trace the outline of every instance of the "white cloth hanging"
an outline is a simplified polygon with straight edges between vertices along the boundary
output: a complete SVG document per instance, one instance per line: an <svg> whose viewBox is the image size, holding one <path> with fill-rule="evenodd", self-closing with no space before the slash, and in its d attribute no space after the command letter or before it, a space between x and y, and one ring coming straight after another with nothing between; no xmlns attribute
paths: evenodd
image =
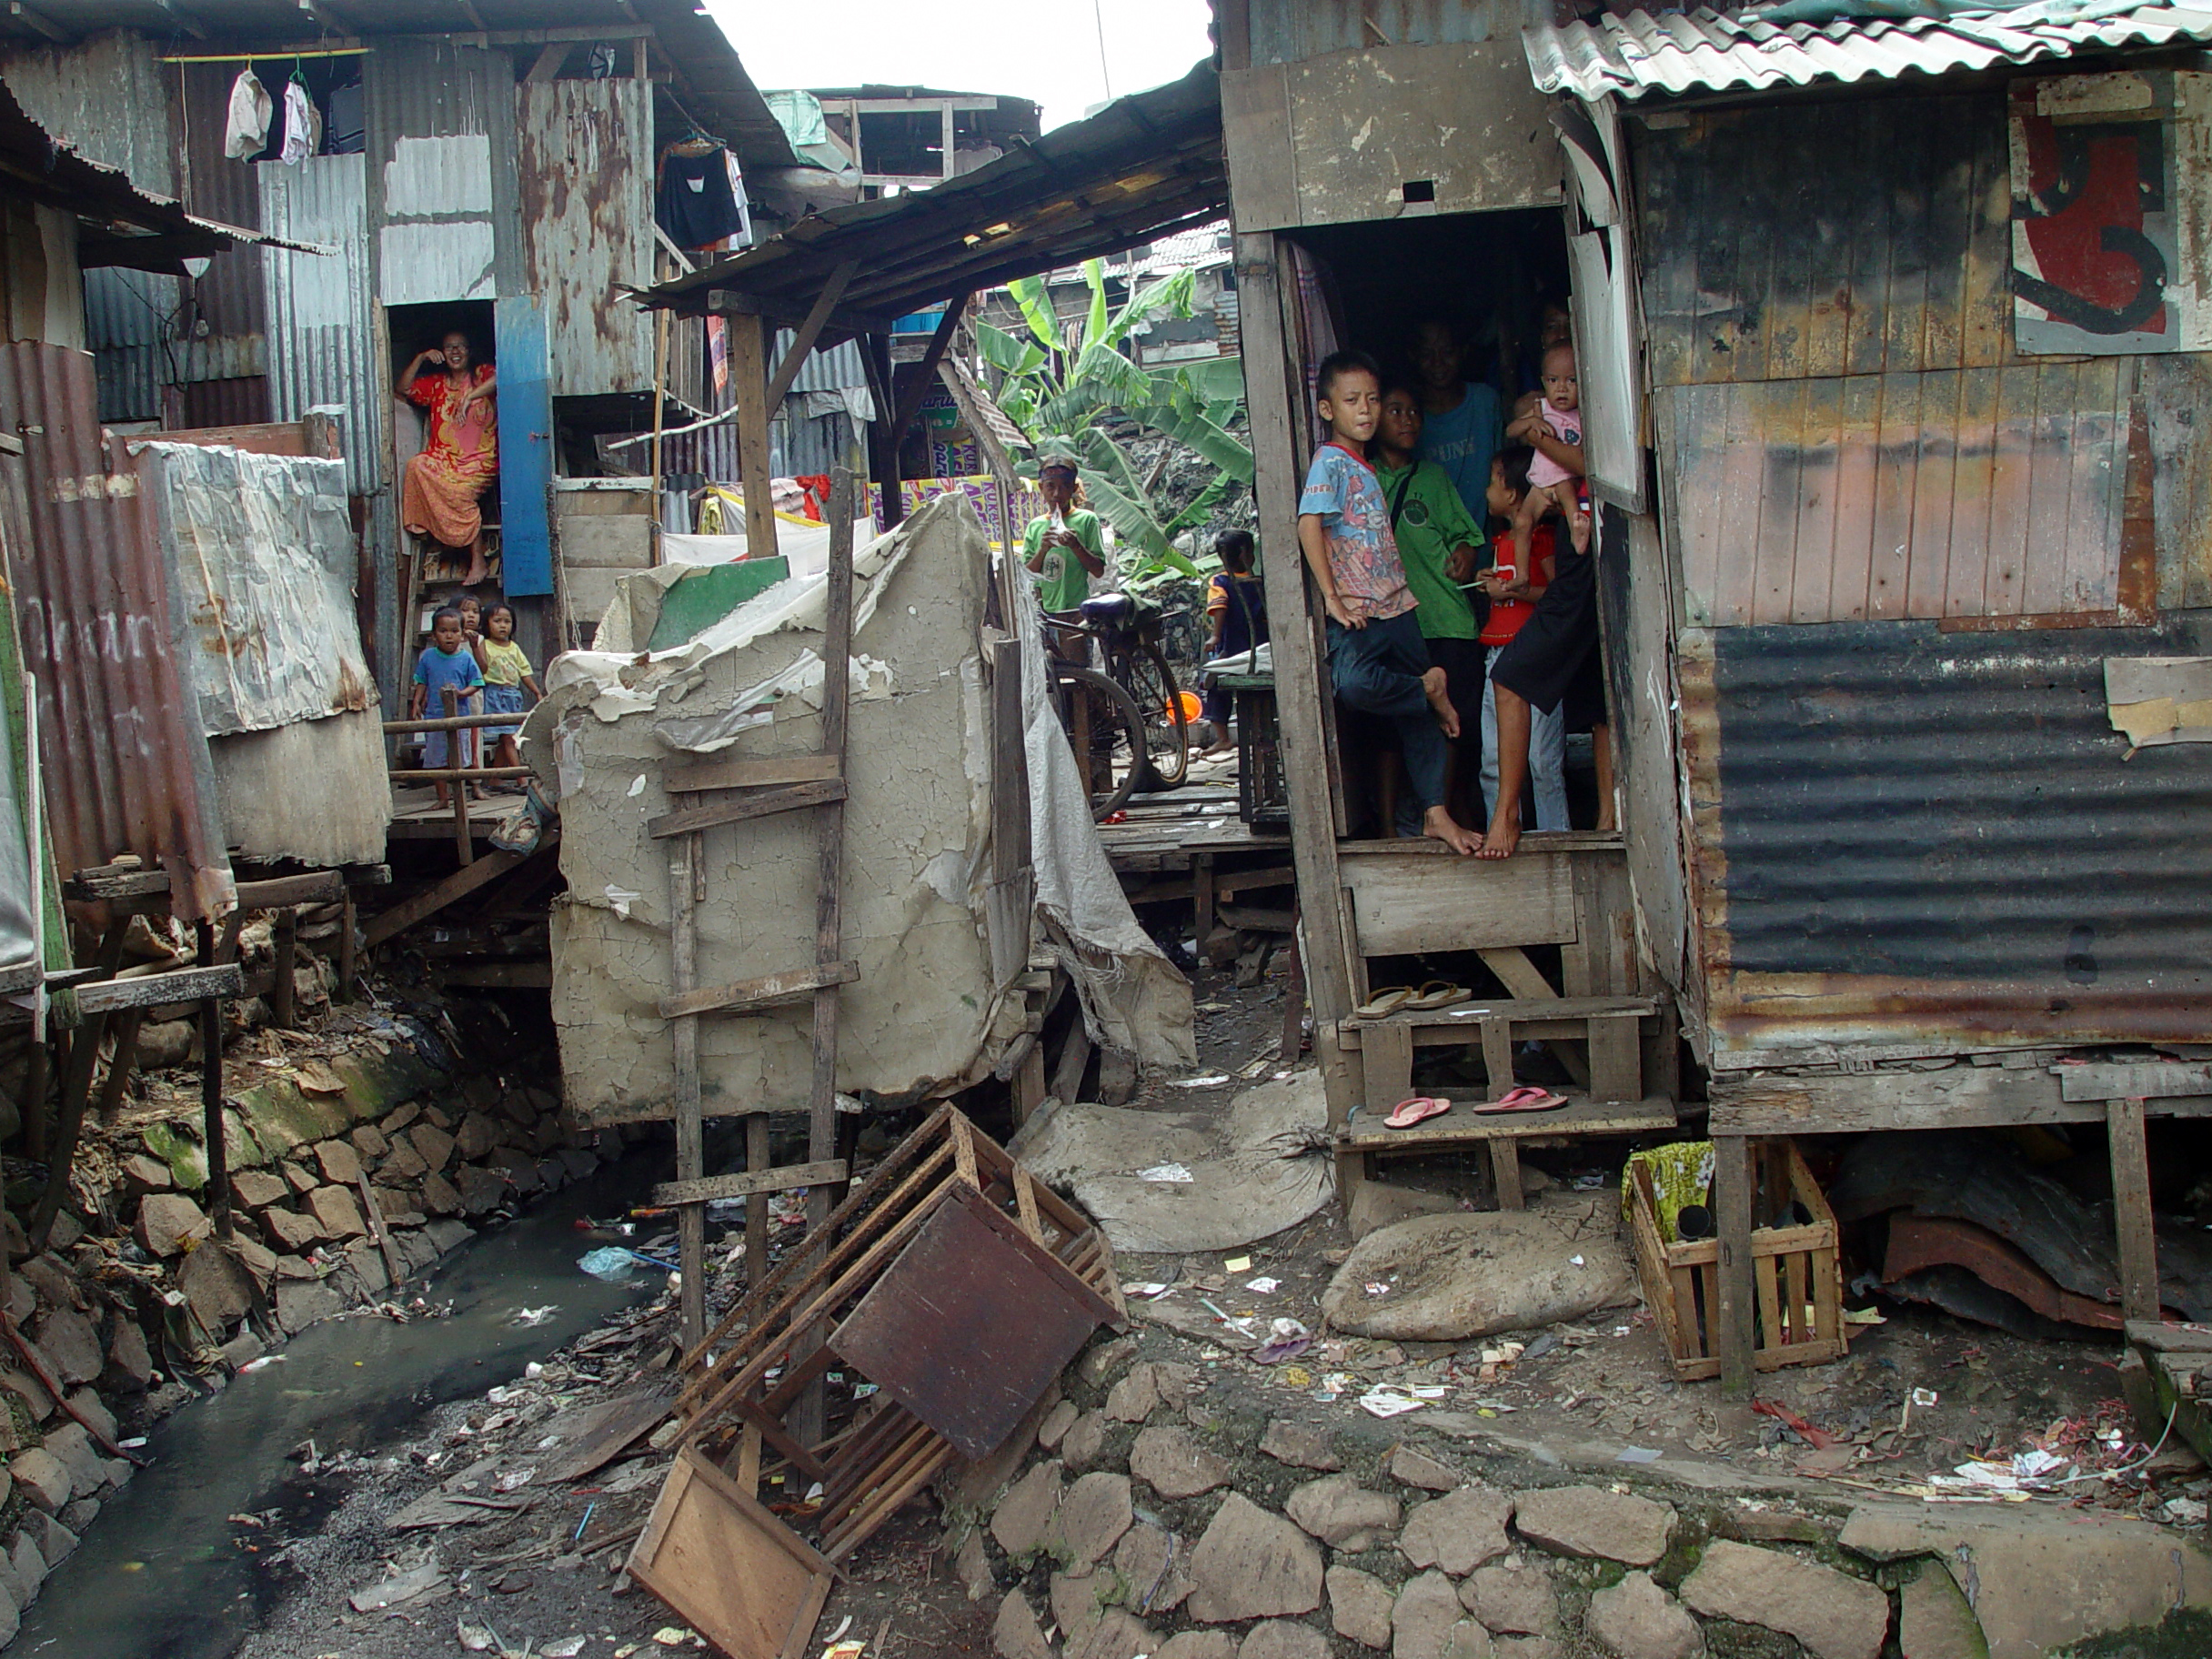
<svg viewBox="0 0 2212 1659"><path fill-rule="evenodd" d="M287 83L285 94L285 128L280 155L285 163L293 165L321 151L322 118L304 84L296 79Z"/></svg>
<svg viewBox="0 0 2212 1659"><path fill-rule="evenodd" d="M230 92L225 152L232 159L249 160L265 149L274 106L269 95L249 67L237 76Z"/></svg>

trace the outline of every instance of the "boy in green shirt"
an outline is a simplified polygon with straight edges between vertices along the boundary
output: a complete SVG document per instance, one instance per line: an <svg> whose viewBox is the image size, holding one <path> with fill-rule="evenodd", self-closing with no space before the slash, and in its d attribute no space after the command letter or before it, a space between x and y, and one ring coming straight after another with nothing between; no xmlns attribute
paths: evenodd
<svg viewBox="0 0 2212 1659"><path fill-rule="evenodd" d="M1448 472L1435 462L1417 459L1424 417L1421 396L1413 387L1393 384L1384 395L1373 447L1375 472L1389 510L1406 580L1416 600L1416 617L1433 663L1446 670L1447 694L1456 709L1465 696L1481 701L1484 662L1474 610L1460 583L1473 578L1484 538ZM1446 799L1454 817L1464 822L1462 776L1472 779L1477 768L1460 766L1462 743L1454 741L1449 750Z"/></svg>
<svg viewBox="0 0 2212 1659"><path fill-rule="evenodd" d="M1075 459L1058 453L1046 456L1040 468L1039 488L1050 510L1027 525L1022 542L1022 563L1036 578L1041 607L1049 617L1071 617L1079 621L1081 604L1089 596L1089 578L1106 574L1102 529L1098 516L1083 506L1084 497Z"/></svg>

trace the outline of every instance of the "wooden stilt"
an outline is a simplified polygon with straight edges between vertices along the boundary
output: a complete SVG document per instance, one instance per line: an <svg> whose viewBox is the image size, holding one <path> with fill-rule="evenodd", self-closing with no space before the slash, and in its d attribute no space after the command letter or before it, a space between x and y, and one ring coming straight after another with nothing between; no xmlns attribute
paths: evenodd
<svg viewBox="0 0 2212 1659"><path fill-rule="evenodd" d="M2114 1190L2123 1317L2129 1322L2157 1322L2161 1316L2157 1248L2151 1198L2145 1120L2145 1101L2138 1099L2116 1099L2106 1103L2110 1165Z"/></svg>
<svg viewBox="0 0 2212 1659"><path fill-rule="evenodd" d="M1715 1348L1722 1363L1721 1382L1724 1398L1749 1399L1754 1386L1757 1335L1754 1308L1752 1232L1755 1224L1751 1141L1741 1134L1714 1136L1715 1166L1713 1206L1718 1249L1716 1307L1714 1312Z"/></svg>
<svg viewBox="0 0 2212 1659"><path fill-rule="evenodd" d="M297 909L287 906L276 911L273 919L272 938L275 974L270 1000L272 1023L280 1030L296 1028Z"/></svg>
<svg viewBox="0 0 2212 1659"><path fill-rule="evenodd" d="M223 1076L220 1000L211 996L201 1000L198 1016L203 1047L202 1101L209 1210L217 1237L227 1242L233 1234L226 1131L223 1113ZM213 924L203 922L196 925L200 962L211 963L216 953Z"/></svg>

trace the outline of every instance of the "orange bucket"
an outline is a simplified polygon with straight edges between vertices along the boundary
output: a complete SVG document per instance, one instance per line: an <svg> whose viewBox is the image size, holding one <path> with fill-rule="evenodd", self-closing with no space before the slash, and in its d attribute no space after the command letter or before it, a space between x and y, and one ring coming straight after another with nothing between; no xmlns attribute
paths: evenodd
<svg viewBox="0 0 2212 1659"><path fill-rule="evenodd" d="M1180 706L1185 724L1194 723L1202 718L1203 704L1202 699L1195 693L1186 690L1176 692L1176 699Z"/></svg>

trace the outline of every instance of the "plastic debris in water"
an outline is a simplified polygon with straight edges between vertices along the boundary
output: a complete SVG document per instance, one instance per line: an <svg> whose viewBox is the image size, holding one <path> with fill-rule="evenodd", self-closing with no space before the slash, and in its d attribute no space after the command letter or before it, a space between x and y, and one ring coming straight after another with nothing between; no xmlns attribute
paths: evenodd
<svg viewBox="0 0 2212 1659"><path fill-rule="evenodd" d="M512 1326L519 1328L529 1328L548 1322L555 1312L558 1311L558 1304L548 1304L538 1308L522 1307L507 1322Z"/></svg>

